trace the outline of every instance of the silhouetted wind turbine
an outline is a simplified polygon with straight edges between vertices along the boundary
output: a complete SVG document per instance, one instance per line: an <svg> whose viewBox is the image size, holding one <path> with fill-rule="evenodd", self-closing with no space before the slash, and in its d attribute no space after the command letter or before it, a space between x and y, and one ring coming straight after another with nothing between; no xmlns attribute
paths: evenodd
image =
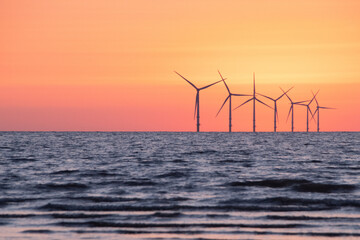
<svg viewBox="0 0 360 240"><path fill-rule="evenodd" d="M184 77L178 73L179 72L173 71L186 81L193 87L197 90L195 106L194 119L196 114L197 116L197 132L201 131L200 130L200 115L199 106L200 108L199 101L199 97L200 91L205 89L222 81L224 80L220 80L211 84L208 85L201 88L198 88L192 83Z"/></svg>
<svg viewBox="0 0 360 240"><path fill-rule="evenodd" d="M273 101L274 103L274 132L276 132L277 126L278 115L277 108L277 101L283 97L286 93L290 91L293 87L292 87L289 89L280 96L278 98L274 99L265 95L258 93L256 94L258 94Z"/></svg>
<svg viewBox="0 0 360 240"><path fill-rule="evenodd" d="M253 74L253 97L250 99L249 99L234 109L234 110L251 101L253 101L253 132L256 132L255 117L255 102L257 101L270 108L272 108L266 104L258 99L259 98L256 98L255 81L255 71Z"/></svg>
<svg viewBox="0 0 360 240"><path fill-rule="evenodd" d="M318 89L317 93L316 93L308 104L304 104L300 103L299 105L306 106L307 109L306 120L307 118L306 123L306 132L310 131L309 130L309 111L312 117L313 115L313 114L310 108L310 104L312 103L319 91Z"/></svg>
<svg viewBox="0 0 360 240"><path fill-rule="evenodd" d="M231 93L231 92L220 72L218 70L220 77L221 77L223 82L224 82L225 86L226 87L229 94L223 103L221 107L216 115L217 116L220 112L227 101L228 99L229 101L229 132L233 131L232 130L232 96L251 96L249 95L241 94L237 94Z"/></svg>
<svg viewBox="0 0 360 240"><path fill-rule="evenodd" d="M314 118L314 116L317 112L317 132L319 132L319 115L320 109L336 109L334 108L319 106L318 102L316 98L316 94L315 94L312 92L313 95L317 105L316 111L315 111L313 116L311 117Z"/></svg>
<svg viewBox="0 0 360 240"><path fill-rule="evenodd" d="M293 102L292 100L282 88L280 88L285 94L289 100L291 104L291 106L289 110L288 116L287 117L287 121L291 112L292 114L292 119L291 128L291 132L295 131L294 130L294 105L299 105L301 103L308 102L307 100L305 101Z"/></svg>

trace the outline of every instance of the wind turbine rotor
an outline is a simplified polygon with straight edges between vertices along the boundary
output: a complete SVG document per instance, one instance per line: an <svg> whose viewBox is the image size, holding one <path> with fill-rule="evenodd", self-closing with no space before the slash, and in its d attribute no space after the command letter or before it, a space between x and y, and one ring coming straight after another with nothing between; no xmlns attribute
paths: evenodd
<svg viewBox="0 0 360 240"><path fill-rule="evenodd" d="M284 93L276 99L276 101L280 99L288 92L295 87L292 87L285 92L283 90ZM280 89L282 90L281 87Z"/></svg>
<svg viewBox="0 0 360 240"><path fill-rule="evenodd" d="M203 90L210 87L211 86L212 86L224 80L218 80L220 81L217 81L213 83L203 87L198 90ZM225 80L227 79L223 79Z"/></svg>
<svg viewBox="0 0 360 240"><path fill-rule="evenodd" d="M313 97L310 102L307 104L310 105L316 97L316 95L319 93L320 90L318 90L315 95L313 94ZM313 92L312 93L313 93Z"/></svg>
<svg viewBox="0 0 360 240"><path fill-rule="evenodd" d="M287 97L291 103L293 103L291 99L287 94L287 92L285 92L280 86L280 88Z"/></svg>
<svg viewBox="0 0 360 240"><path fill-rule="evenodd" d="M311 91L316 102L317 106L319 106L318 102L316 98L316 95L312 92L314 91Z"/></svg>

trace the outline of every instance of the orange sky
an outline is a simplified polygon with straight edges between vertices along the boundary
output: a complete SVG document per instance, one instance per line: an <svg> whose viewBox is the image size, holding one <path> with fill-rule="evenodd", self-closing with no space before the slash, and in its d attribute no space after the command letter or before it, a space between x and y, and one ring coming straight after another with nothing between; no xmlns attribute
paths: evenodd
<svg viewBox="0 0 360 240"><path fill-rule="evenodd" d="M306 100L311 98L311 90L321 89L317 98L321 105L338 108L321 112L321 131L360 131L360 1L354 0L341 1L329 0L200 0L196 1L156 0L101 1L57 0L14 0L0 2L0 130L66 130L145 131L194 131L196 122L193 117L196 92L183 80L173 73L175 69L201 87L219 79L216 69L220 69L234 92L251 93L252 72L256 71L257 91L274 97L282 93L278 87L296 86L289 94L296 100ZM219 84L201 93L201 128L205 131L227 131L228 107L215 119L216 113L226 96L225 86ZM252 131L251 105L234 111L233 122L233 131ZM272 111L257 104L257 130L262 131L272 131ZM280 121L279 131L289 131L291 126L286 120L289 104L284 98L279 104ZM305 131L305 108L295 108L295 131ZM233 105L240 104L243 99L235 99ZM315 130L315 123L311 122L311 130Z"/></svg>

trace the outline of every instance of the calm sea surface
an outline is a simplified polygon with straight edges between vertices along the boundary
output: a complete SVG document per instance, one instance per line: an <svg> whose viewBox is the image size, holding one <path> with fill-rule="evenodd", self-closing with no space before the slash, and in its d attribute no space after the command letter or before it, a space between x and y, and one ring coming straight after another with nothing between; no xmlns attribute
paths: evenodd
<svg viewBox="0 0 360 240"><path fill-rule="evenodd" d="M330 239L360 239L360 133L198 133L79 133L1 132L0 137L0 239Z"/></svg>

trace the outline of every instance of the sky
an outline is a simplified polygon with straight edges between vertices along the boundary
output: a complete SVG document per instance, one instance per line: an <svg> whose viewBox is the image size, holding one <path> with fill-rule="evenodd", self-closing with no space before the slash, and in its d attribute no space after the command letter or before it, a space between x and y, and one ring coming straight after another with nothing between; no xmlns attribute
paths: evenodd
<svg viewBox="0 0 360 240"><path fill-rule="evenodd" d="M252 74L256 73L256 91L274 98L282 94L280 87L287 89L294 86L288 95L296 101L310 100L314 91L320 90L317 96L320 105L337 109L320 111L320 131L360 131L360 1L356 0L186 0L127 0L86 0L14 0L0 2L0 131L196 131L196 122L193 117L196 91L173 71L177 71L199 87L220 80L219 69L234 93L252 94ZM220 83L201 92L200 99L200 118L202 131L228 131L228 109L227 104L217 118L215 116L227 95L224 85ZM233 131L252 131L252 104L247 104L233 112ZM273 131L273 110L257 103L256 107L257 131ZM279 131L289 131L291 126L287 116L290 105L285 97L279 101ZM306 127L306 109L301 106L295 106L295 131L304 131ZM233 108L246 101L246 96L233 99ZM316 122L311 120L310 131L316 130ZM312 102L311 109L315 111L316 104ZM268 100L260 98L268 104L273 104Z"/></svg>

